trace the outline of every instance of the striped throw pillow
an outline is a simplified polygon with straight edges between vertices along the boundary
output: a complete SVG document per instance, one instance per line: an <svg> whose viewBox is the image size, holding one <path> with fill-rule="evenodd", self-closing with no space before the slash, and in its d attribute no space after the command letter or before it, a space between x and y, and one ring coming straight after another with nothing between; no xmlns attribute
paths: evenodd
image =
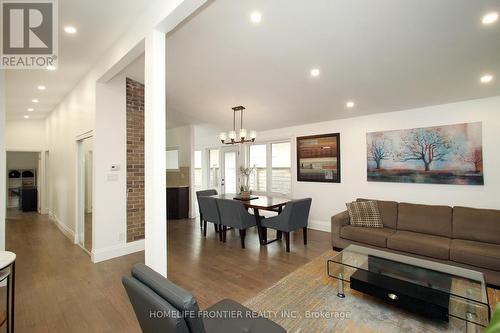
<svg viewBox="0 0 500 333"><path fill-rule="evenodd" d="M376 201L361 201L357 202L346 203L346 204L350 219L350 224L354 226L367 227L382 228L383 224L379 210L378 205Z"/></svg>

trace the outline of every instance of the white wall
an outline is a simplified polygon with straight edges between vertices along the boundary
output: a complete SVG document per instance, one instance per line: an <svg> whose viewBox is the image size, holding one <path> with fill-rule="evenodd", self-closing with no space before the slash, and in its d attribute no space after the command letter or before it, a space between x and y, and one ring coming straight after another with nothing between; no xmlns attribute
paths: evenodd
<svg viewBox="0 0 500 333"><path fill-rule="evenodd" d="M38 169L38 166L40 153L28 152L7 152L7 170L16 169ZM39 170L36 171L39 172Z"/></svg>
<svg viewBox="0 0 500 333"><path fill-rule="evenodd" d="M179 167L190 167L191 163L191 150L192 140L193 126L187 125L189 126L184 126L167 129L167 136L166 141L167 149L176 147L179 148Z"/></svg>
<svg viewBox="0 0 500 333"><path fill-rule="evenodd" d="M6 160L5 143L6 139L5 130L5 117L6 113L5 106L5 71L0 69L0 175L6 175ZM5 212L6 206L2 203L6 202L6 176L0 176L0 251L5 249Z"/></svg>
<svg viewBox="0 0 500 333"><path fill-rule="evenodd" d="M497 150L500 140L500 97L489 98L402 111L304 125L267 131L258 133L258 141L292 138L294 153L296 137L301 136L339 132L341 145L341 184L296 182L296 153L292 154L293 177L292 190L294 198L313 197L310 227L330 231L330 217L336 213L345 210L345 203L361 197L429 204L456 205L484 208L500 209L500 155ZM370 132L462 123L483 121L483 145L485 186L479 186L381 183L367 182L366 162L366 133Z"/></svg>
<svg viewBox="0 0 500 333"><path fill-rule="evenodd" d="M95 186L94 199L94 218L95 224L93 252L100 252L107 248L126 243L126 223L127 219L126 194L126 173L127 169L126 138L126 75L122 73L107 83L98 83L97 88L97 110L107 110L96 114L96 142L94 152L94 182ZM119 171L110 171L111 164L118 164L120 167ZM108 176L114 174L118 176L116 180L108 180Z"/></svg>
<svg viewBox="0 0 500 333"><path fill-rule="evenodd" d="M8 151L41 151L45 149L46 145L46 124L45 120L9 120L6 125L6 146Z"/></svg>

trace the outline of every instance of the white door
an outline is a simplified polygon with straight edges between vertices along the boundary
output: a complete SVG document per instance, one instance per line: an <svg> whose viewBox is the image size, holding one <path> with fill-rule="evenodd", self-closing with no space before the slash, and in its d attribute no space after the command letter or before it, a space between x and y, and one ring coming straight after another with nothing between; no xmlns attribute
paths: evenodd
<svg viewBox="0 0 500 333"><path fill-rule="evenodd" d="M239 179L238 175L239 169L239 147L229 147L221 149L221 159L220 164L221 168L221 193L224 194L229 193L234 194L239 193Z"/></svg>

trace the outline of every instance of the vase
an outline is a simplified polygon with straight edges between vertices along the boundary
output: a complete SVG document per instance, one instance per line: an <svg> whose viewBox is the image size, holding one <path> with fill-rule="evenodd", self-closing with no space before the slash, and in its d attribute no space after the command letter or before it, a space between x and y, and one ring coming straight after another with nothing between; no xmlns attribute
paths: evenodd
<svg viewBox="0 0 500 333"><path fill-rule="evenodd" d="M249 191L241 191L240 193L240 197L244 199L249 199L251 195L251 192Z"/></svg>

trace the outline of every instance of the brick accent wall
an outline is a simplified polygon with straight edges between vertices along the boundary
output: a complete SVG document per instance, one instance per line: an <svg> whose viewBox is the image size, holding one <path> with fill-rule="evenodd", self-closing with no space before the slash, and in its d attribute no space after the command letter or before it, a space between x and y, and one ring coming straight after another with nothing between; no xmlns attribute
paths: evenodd
<svg viewBox="0 0 500 333"><path fill-rule="evenodd" d="M126 82L126 112L127 134L127 189L128 193L127 202L127 242L131 242L144 238L144 135L144 85L127 77Z"/></svg>

